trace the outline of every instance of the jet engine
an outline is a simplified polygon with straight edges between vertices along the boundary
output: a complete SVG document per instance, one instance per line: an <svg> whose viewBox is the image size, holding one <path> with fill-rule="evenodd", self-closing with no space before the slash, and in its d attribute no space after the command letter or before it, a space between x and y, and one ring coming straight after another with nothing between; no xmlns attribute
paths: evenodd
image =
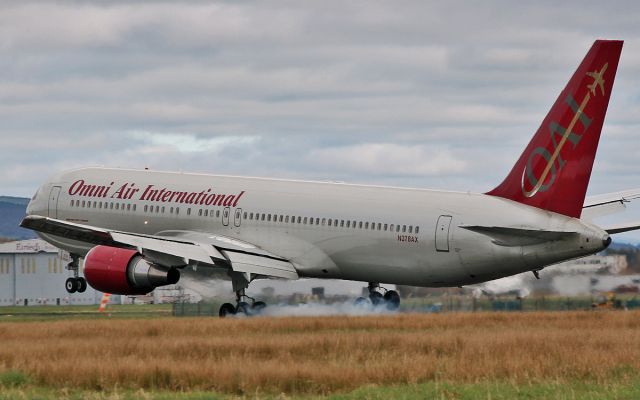
<svg viewBox="0 0 640 400"><path fill-rule="evenodd" d="M176 268L162 269L144 259L138 252L134 250L98 245L90 250L85 257L84 266L84 275L88 283L95 289L106 293L128 295L136 295L145 294L153 290L157 287L177 283L180 277L180 273Z"/></svg>

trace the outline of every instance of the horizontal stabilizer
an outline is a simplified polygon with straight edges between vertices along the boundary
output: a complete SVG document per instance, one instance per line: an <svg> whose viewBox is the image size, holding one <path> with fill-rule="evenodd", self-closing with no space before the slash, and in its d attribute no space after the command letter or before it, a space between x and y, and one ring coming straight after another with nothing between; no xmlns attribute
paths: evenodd
<svg viewBox="0 0 640 400"><path fill-rule="evenodd" d="M463 225L462 228L491 237L493 243L502 246L523 246L539 244L544 242L561 240L577 234L577 232L538 230L521 228L488 226L479 226Z"/></svg>
<svg viewBox="0 0 640 400"><path fill-rule="evenodd" d="M640 221L635 221L637 222L629 223L625 223L613 225L612 226L602 227L606 232L610 234L614 234L626 232L640 229Z"/></svg>
<svg viewBox="0 0 640 400"><path fill-rule="evenodd" d="M640 188L616 192L591 196L586 198L583 207L581 219L592 221L595 218L613 214L625 210L626 204L634 200L640 199Z"/></svg>

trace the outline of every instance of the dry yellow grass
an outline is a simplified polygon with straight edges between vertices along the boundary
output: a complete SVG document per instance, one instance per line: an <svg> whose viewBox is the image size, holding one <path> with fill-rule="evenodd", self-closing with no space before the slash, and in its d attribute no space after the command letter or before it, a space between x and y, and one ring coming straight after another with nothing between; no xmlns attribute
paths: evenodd
<svg viewBox="0 0 640 400"><path fill-rule="evenodd" d="M636 379L640 370L640 312L556 312L552 313L496 313L351 317L221 319L86 320L12 323L0 323L0 372L12 369L26 372L36 383L49 386L94 389L131 388L186 390L211 389L227 393L326 393L354 388L366 384L400 384L438 380L454 382L476 382L494 380L522 383L548 381L561 382L584 380L599 382Z"/></svg>

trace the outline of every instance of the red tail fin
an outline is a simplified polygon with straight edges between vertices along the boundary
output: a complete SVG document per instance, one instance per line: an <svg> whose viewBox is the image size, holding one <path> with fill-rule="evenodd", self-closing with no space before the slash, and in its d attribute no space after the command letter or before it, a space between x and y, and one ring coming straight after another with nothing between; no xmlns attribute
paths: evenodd
<svg viewBox="0 0 640 400"><path fill-rule="evenodd" d="M593 45L566 86L557 99L534 136L505 180L497 187L486 194L507 198L525 204L573 217L580 217L585 196L615 76L623 42L615 41L597 40Z"/></svg>

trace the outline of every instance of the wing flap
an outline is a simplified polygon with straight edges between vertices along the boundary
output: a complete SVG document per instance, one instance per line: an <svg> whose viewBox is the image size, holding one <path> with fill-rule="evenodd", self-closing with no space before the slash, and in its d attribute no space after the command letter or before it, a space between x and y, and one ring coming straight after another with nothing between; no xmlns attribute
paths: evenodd
<svg viewBox="0 0 640 400"><path fill-rule="evenodd" d="M234 271L243 272L261 275L277 277L289 279L298 279L298 275L296 270L290 262L276 259L263 257L252 254L223 250L224 254L228 257L231 262L232 268Z"/></svg>

